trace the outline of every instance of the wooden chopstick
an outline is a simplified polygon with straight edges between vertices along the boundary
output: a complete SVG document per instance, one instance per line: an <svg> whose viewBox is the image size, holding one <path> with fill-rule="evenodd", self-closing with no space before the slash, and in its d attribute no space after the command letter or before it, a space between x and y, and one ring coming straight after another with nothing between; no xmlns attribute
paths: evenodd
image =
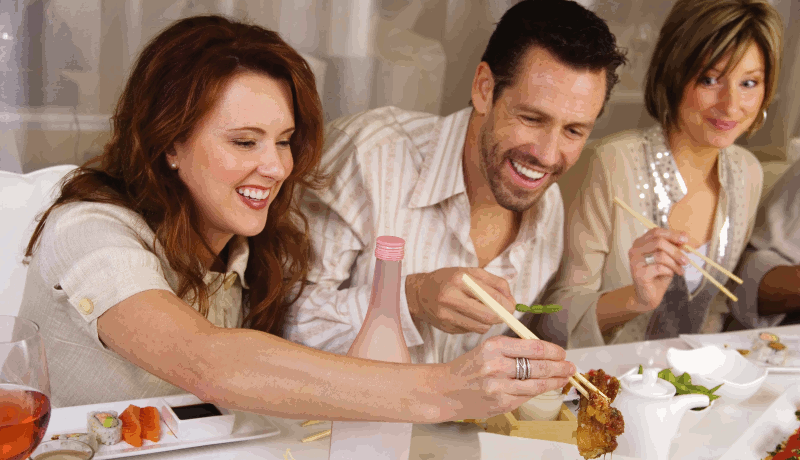
<svg viewBox="0 0 800 460"><path fill-rule="evenodd" d="M470 277L466 274L462 274L462 279L467 286L482 302L492 310L516 333L523 339L538 340L535 334L531 331L504 308L493 298L487 293ZM580 385L579 381L585 384L590 390L595 392L607 399L609 398L578 372L575 375L569 378L569 382L588 399L589 395L585 388Z"/></svg>
<svg viewBox="0 0 800 460"><path fill-rule="evenodd" d="M686 244L681 248L702 258L707 263L727 276L739 284L743 284L743 280L714 261L701 253L694 248ZM616 196L614 199L615 203L627 211L648 228L651 229L658 226L634 210L620 199ZM691 259L690 261L696 268L700 268ZM716 287L720 287L718 283Z"/></svg>
<svg viewBox="0 0 800 460"><path fill-rule="evenodd" d="M300 441L304 443L314 441L328 436L331 435L332 431L333 430L329 429L309 436L302 439L303 440Z"/></svg>
<svg viewBox="0 0 800 460"><path fill-rule="evenodd" d="M317 420L308 420L300 424L301 427L305 427L321 423L323 423L323 421Z"/></svg>

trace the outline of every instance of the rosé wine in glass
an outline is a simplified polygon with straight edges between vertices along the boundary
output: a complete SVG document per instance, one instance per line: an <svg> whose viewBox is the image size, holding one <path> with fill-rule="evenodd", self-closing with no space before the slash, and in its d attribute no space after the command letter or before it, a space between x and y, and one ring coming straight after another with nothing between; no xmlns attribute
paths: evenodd
<svg viewBox="0 0 800 460"><path fill-rule="evenodd" d="M51 409L49 396L50 392L44 345L36 324L27 320L10 316L0 316L0 460L25 460L40 443L48 427Z"/></svg>

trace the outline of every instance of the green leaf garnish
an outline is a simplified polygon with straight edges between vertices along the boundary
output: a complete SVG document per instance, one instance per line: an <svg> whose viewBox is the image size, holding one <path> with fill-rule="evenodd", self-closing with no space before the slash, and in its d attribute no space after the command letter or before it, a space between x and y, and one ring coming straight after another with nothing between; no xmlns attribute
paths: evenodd
<svg viewBox="0 0 800 460"><path fill-rule="evenodd" d="M555 313L562 310L562 306L554 304L546 305L534 305L516 304L516 310L521 312L539 314Z"/></svg>

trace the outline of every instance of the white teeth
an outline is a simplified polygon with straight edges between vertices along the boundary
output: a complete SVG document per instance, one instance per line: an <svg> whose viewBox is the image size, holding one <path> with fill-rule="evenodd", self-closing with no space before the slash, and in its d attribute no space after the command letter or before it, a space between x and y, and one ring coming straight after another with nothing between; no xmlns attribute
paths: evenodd
<svg viewBox="0 0 800 460"><path fill-rule="evenodd" d="M532 180L536 180L540 179L545 176L545 173L540 172L527 168L523 166L519 163L511 159L512 166L513 165L517 172L528 178Z"/></svg>
<svg viewBox="0 0 800 460"><path fill-rule="evenodd" d="M240 195L244 196L253 200L260 201L268 198L270 194L270 190L262 190L246 187L237 189L237 191Z"/></svg>

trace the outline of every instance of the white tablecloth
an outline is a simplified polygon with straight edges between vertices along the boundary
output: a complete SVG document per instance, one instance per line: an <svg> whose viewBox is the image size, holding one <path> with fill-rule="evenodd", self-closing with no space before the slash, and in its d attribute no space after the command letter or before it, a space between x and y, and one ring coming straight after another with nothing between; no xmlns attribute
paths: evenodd
<svg viewBox="0 0 800 460"><path fill-rule="evenodd" d="M757 393L746 402L736 405L716 404L705 417L690 430L681 428L671 447L670 458L686 460L716 459L723 455L740 434L762 414L772 402L793 384L800 382L800 374L771 374ZM476 425L447 423L434 425L414 425L410 459L418 460L466 460L531 458L525 447L529 440L503 437L482 432ZM258 440L147 455L141 460L205 459L212 460L283 459L288 447L296 460L327 460L329 438L304 444L299 441L304 437L328 428L329 423L300 428L301 421L271 418L282 430L280 435ZM573 350L568 350L567 357L583 371L600 368L613 375L619 375L639 364L666 367L666 350L671 347L690 349L680 338ZM778 334L800 335L800 325L767 329ZM490 438L492 449L487 447ZM496 450L499 445L503 451Z"/></svg>

